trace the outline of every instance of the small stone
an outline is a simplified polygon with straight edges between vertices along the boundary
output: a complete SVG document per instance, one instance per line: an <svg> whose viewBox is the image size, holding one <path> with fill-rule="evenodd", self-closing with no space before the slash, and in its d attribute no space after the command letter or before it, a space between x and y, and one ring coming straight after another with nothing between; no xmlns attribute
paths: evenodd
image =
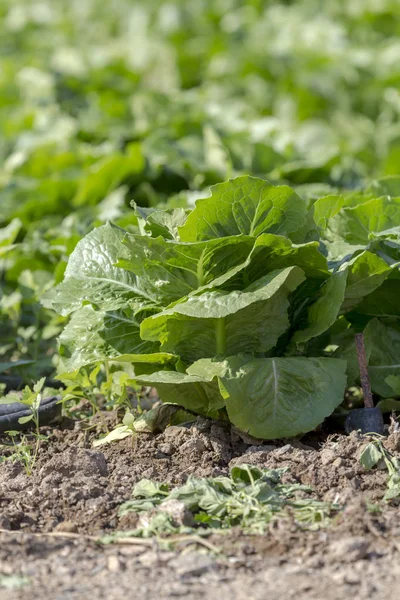
<svg viewBox="0 0 400 600"><path fill-rule="evenodd" d="M168 427L167 427L164 433L164 438L166 441L170 441L174 442L179 440L182 437L186 437L189 433L187 428L180 426L170 426Z"/></svg>
<svg viewBox="0 0 400 600"><path fill-rule="evenodd" d="M307 568L316 569L320 569L324 567L325 566L325 562L322 556L311 556L310 558L305 561L305 565Z"/></svg>
<svg viewBox="0 0 400 600"><path fill-rule="evenodd" d="M163 502L159 505L158 509L166 513L171 517L174 522L175 526L179 526L183 525L188 526L194 526L194 520L192 515L183 502L176 499L170 499Z"/></svg>
<svg viewBox="0 0 400 600"><path fill-rule="evenodd" d="M256 452L247 453L247 452L243 455L235 458L230 461L229 466L231 468L235 466L245 464L249 464L259 466L264 466L267 462L270 457L270 451L265 452L260 449L260 451Z"/></svg>
<svg viewBox="0 0 400 600"><path fill-rule="evenodd" d="M77 524L70 521L63 521L58 524L54 529L54 531L58 532L67 533L78 533L78 529Z"/></svg>
<svg viewBox="0 0 400 600"><path fill-rule="evenodd" d="M344 461L343 458L339 457L335 459L332 464L335 468L338 468L344 465Z"/></svg>
<svg viewBox="0 0 400 600"><path fill-rule="evenodd" d="M115 573L121 571L125 569L125 563L116 555L112 555L108 557L107 563L107 567L109 571Z"/></svg>
<svg viewBox="0 0 400 600"><path fill-rule="evenodd" d="M11 530L11 525L10 521L6 516L2 515L0 517L0 528L6 530Z"/></svg>
<svg viewBox="0 0 400 600"><path fill-rule="evenodd" d="M59 557L65 557L70 555L72 551L72 545L68 544L66 544L61 548L57 551L58 558Z"/></svg>
<svg viewBox="0 0 400 600"><path fill-rule="evenodd" d="M345 583L349 584L350 585L358 585L362 582L361 581L360 577L350 573L349 573L347 574L346 574L344 579Z"/></svg>
<svg viewBox="0 0 400 600"><path fill-rule="evenodd" d="M332 574L332 577L335 582L339 585L345 585L343 584L352 585L358 585L362 582L361 581L360 577L357 576L348 572L344 572L340 571Z"/></svg>
<svg viewBox="0 0 400 600"><path fill-rule="evenodd" d="M142 566L147 568L152 569L159 565L160 561L160 554L157 552L153 551L149 551L140 555L138 559L141 565Z"/></svg>
<svg viewBox="0 0 400 600"><path fill-rule="evenodd" d="M332 557L339 562L345 562L343 563L354 562L364 559L367 556L369 547L369 542L361 537L353 536L351 537L347 537L336 541L331 544L330 549Z"/></svg>
<svg viewBox="0 0 400 600"><path fill-rule="evenodd" d="M320 452L321 463L324 465L328 465L333 463L337 458L336 454L333 450L329 449L325 449Z"/></svg>
<svg viewBox="0 0 400 600"><path fill-rule="evenodd" d="M171 443L167 442L159 445L159 451L165 455L169 456L169 455L173 454L173 446Z"/></svg>
<svg viewBox="0 0 400 600"><path fill-rule="evenodd" d="M165 459L167 458L167 454L166 454L158 449L153 455L154 459Z"/></svg>
<svg viewBox="0 0 400 600"><path fill-rule="evenodd" d="M169 564L176 570L177 575L183 578L197 577L215 568L216 564L215 560L206 555L191 553L181 555Z"/></svg>
<svg viewBox="0 0 400 600"><path fill-rule="evenodd" d="M266 454L272 451L276 450L276 446L272 445L266 445L268 444L260 446L261 445L255 445L251 446L246 450L246 454L257 453L261 453Z"/></svg>
<svg viewBox="0 0 400 600"><path fill-rule="evenodd" d="M292 445L291 444L287 444L282 447L277 449L274 453L274 456L277 457L283 456L283 455L292 453L294 449Z"/></svg>
<svg viewBox="0 0 400 600"><path fill-rule="evenodd" d="M180 452L189 454L193 453L200 454L204 453L207 449L205 444L203 440L199 437L193 437L185 442L180 448Z"/></svg>

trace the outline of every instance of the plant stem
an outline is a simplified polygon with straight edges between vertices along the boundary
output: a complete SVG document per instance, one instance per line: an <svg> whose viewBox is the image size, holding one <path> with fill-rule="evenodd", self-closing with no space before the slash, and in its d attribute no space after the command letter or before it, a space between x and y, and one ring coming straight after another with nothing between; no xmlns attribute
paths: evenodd
<svg viewBox="0 0 400 600"><path fill-rule="evenodd" d="M358 361L360 373L361 384L363 392L364 404L365 408L374 408L374 405L371 388L368 372L366 353L363 333L355 334L355 341L357 352Z"/></svg>
<svg viewBox="0 0 400 600"><path fill-rule="evenodd" d="M216 355L224 355L226 352L226 339L225 318L217 318L216 321Z"/></svg>
<svg viewBox="0 0 400 600"><path fill-rule="evenodd" d="M107 394L107 398L108 402L111 402L111 395L110 376L110 372L109 361L107 360L105 360L105 364L104 362L105 368L106 380L108 385Z"/></svg>
<svg viewBox="0 0 400 600"><path fill-rule="evenodd" d="M40 431L39 412L39 408L35 408L33 411L33 419L35 424L36 434L36 440L35 449L32 461L30 467L30 473L28 474L31 474L35 465L37 458L40 446Z"/></svg>
<svg viewBox="0 0 400 600"><path fill-rule="evenodd" d="M31 475L34 467L36 463L37 458L40 446L40 439L37 433L36 437L36 441L34 453L29 469L29 473L27 474Z"/></svg>
<svg viewBox="0 0 400 600"><path fill-rule="evenodd" d="M203 251L197 265L197 283L198 287L202 287L204 284L204 262L205 250L203 250Z"/></svg>

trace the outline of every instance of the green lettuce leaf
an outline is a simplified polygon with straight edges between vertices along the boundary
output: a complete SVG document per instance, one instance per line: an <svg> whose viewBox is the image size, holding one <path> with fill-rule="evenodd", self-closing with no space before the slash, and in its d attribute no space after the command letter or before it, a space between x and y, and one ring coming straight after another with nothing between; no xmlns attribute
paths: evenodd
<svg viewBox="0 0 400 600"><path fill-rule="evenodd" d="M305 203L289 186L274 186L264 180L247 176L243 176L211 187L211 197L198 200L195 208L189 215L185 224L179 228L179 234L182 241L192 242L243 234L255 237L263 233L272 233L287 236L299 229L305 224L307 212Z"/></svg>
<svg viewBox="0 0 400 600"><path fill-rule="evenodd" d="M124 239L126 250L117 263L119 267L134 273L140 278L141 288L150 297L165 306L197 290L203 290L221 285L240 269L245 262L254 244L254 239L248 236L234 236L195 243L182 243L166 240L161 237L155 238L128 234Z"/></svg>
<svg viewBox="0 0 400 600"><path fill-rule="evenodd" d="M218 411L224 408L224 401L221 395L216 375L213 369L206 375L203 371L201 375L182 373L171 371L162 371L147 375L136 377L135 381L143 385L156 387L161 399L166 402L180 405L187 409L199 414L216 417L218 416Z"/></svg>
<svg viewBox="0 0 400 600"><path fill-rule="evenodd" d="M80 241L71 255L66 269L63 282L43 298L45 303L65 317L85 304L90 303L103 310L116 310L124 307L150 305L154 304L155 300L143 291L136 276L130 272L115 266L119 256L125 251L122 242L126 231L109 223L91 232Z"/></svg>
<svg viewBox="0 0 400 600"><path fill-rule="evenodd" d="M96 311L90 306L86 306L74 313L59 338L59 346L60 362L59 371L66 372L74 371L85 365L109 359L116 359L133 363L149 363L153 365L161 365L175 362L177 358L170 354L159 352L159 344L143 341L140 336L139 322L122 311L107 312Z"/></svg>
<svg viewBox="0 0 400 600"><path fill-rule="evenodd" d="M347 279L347 271L344 270L333 274L322 286L320 290L318 299L312 304L308 310L306 327L295 332L292 340L297 344L302 344L313 338L318 336L330 328L335 322L339 314L340 309L344 299Z"/></svg>
<svg viewBox="0 0 400 600"><path fill-rule="evenodd" d="M364 251L346 264L348 268L348 275L344 301L340 311L344 313L354 309L364 298L379 288L391 273L391 269L387 262L375 254L369 251Z"/></svg>
<svg viewBox="0 0 400 600"><path fill-rule="evenodd" d="M35 360L26 360L23 359L14 361L6 362L0 362L0 374L9 370L15 368L23 367L29 365L34 364Z"/></svg>
<svg viewBox="0 0 400 600"><path fill-rule="evenodd" d="M391 385L391 377L400 375L400 328L393 326L386 326L377 319L373 319L367 326L365 334L367 341L369 353L369 363L368 370L371 382L372 390L377 394L383 397L389 397L394 395L394 391Z"/></svg>
<svg viewBox="0 0 400 600"><path fill-rule="evenodd" d="M322 279L326 279L330 275L326 258L320 253L318 242L312 242L301 244L295 244L283 236L271 234L261 234L255 241L252 249L247 259L241 268L232 273L233 278L233 283L241 289L247 285L254 282L261 277L274 270L281 269L293 266L297 266L302 269L307 277Z"/></svg>
<svg viewBox="0 0 400 600"><path fill-rule="evenodd" d="M241 352L265 352L274 347L280 335L289 327L288 312L289 303L288 296L305 278L301 269L297 267L290 267L286 269L271 272L242 291L225 292L219 291L206 292L198 296L193 296L176 305L142 321L141 326L141 337L146 340L160 342L162 350L180 355L184 361L191 362L204 357L212 357L218 355L231 355Z"/></svg>
<svg viewBox="0 0 400 600"><path fill-rule="evenodd" d="M322 236L328 250L328 258L333 261L339 261L357 250L363 249L368 245L371 233L378 233L397 226L400 220L400 198L386 197L372 198L350 207L343 204L339 211L340 199L335 206L326 207L327 212L324 217L322 208L318 200L314 206L314 216L324 227ZM332 198L329 203L334 204Z"/></svg>
<svg viewBox="0 0 400 600"><path fill-rule="evenodd" d="M400 197L400 177L397 175L392 175L388 176L382 177L372 182L367 191L368 191L375 196L381 196L385 195L395 197Z"/></svg>
<svg viewBox="0 0 400 600"><path fill-rule="evenodd" d="M151 235L151 237L157 237L161 236L165 239L178 239L178 228L184 224L187 218L188 210L181 207L175 208L166 208L162 209L142 207L133 202L131 204L138 219L138 224L142 235Z"/></svg>
<svg viewBox="0 0 400 600"><path fill-rule="evenodd" d="M17 218L12 219L8 225L0 229L0 258L15 247L14 243L23 225L21 220Z"/></svg>
<svg viewBox="0 0 400 600"><path fill-rule="evenodd" d="M393 272L392 277L387 278L376 290L364 298L357 307L357 313L371 317L390 318L400 318L400 303L398 299L400 296L400 279L394 278L395 272Z"/></svg>
<svg viewBox="0 0 400 600"><path fill-rule="evenodd" d="M392 390L394 395L398 397L400 396L400 376L393 375L389 375L386 379L385 382L389 385ZM397 406L396 410L398 410L399 405L399 401L397 401Z"/></svg>
<svg viewBox="0 0 400 600"><path fill-rule="evenodd" d="M244 363L242 357L234 357L225 361L228 368L220 378L221 389L230 421L237 427L253 436L263 439L270 439L293 436L315 429L343 400L346 381L346 361L327 358L251 358Z"/></svg>
<svg viewBox="0 0 400 600"><path fill-rule="evenodd" d="M344 196L340 195L330 195L317 199L315 202L312 209L314 221L320 230L325 230L328 226L329 220L339 213L345 202Z"/></svg>

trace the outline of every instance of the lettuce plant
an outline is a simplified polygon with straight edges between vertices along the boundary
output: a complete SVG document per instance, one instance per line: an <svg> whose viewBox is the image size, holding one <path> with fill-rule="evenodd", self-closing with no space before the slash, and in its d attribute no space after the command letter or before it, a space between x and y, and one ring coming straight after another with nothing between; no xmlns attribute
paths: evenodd
<svg viewBox="0 0 400 600"><path fill-rule="evenodd" d="M193 209L136 209L138 227L128 232L110 223L95 229L79 242L68 263L63 282L47 295L46 302L62 315L71 317L58 342L62 371L75 371L84 365L110 359L133 364L137 382L156 387L163 401L179 404L192 411L214 417L226 416L236 427L262 439L292 436L314 429L343 401L345 386L358 380L353 340L355 332L365 330L374 391L384 396L394 394L385 378L395 375L400 361L400 313L396 294L400 291L400 198L388 193L387 186L396 189L396 181L382 180L364 192L305 200L287 185L274 186L261 179L244 176L213 186L209 197L199 199Z"/></svg>

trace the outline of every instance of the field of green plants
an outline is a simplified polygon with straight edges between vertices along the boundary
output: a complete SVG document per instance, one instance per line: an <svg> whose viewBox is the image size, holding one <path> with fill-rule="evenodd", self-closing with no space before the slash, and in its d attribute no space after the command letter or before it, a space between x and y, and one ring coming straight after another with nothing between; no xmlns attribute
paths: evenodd
<svg viewBox="0 0 400 600"><path fill-rule="evenodd" d="M400 9L399 0L280 0L200 0L191 3L180 0L57 0L0 0L0 425L2 448L0 468L20 464L26 477L40 487L41 471L56 451L53 436L66 436L60 449L81 446L91 452L127 452L132 461L154 443L166 458L169 431L231 430L229 458L214 462L230 472L207 472L208 481L168 476L164 469L128 480L137 487L118 493L119 517L156 510L149 526L121 527L140 537L240 527L260 533L289 511L296 526L318 528L347 504L311 491L316 481L285 480L292 464L258 463L241 467L228 463L246 452L241 445L283 448L287 440L321 449L328 433L343 434L345 417L363 403L355 337L362 332L374 402L382 411L390 437L399 435L396 414L400 409ZM370 441L360 437L356 471L381 465L388 479L381 483L383 502L396 503L400 495L400 440L387 445L377 436ZM161 502L183 502L197 521L177 526L174 517L156 512ZM41 428L41 401L56 395L62 412L54 429ZM27 408L7 434L1 409L18 400ZM20 530L20 523L7 516L4 526L0 499L0 529ZM98 529L115 539L115 527L102 522ZM0 590L13 575L2 571L0 559ZM34 533L53 530L39 524L43 514L31 529ZM72 429L85 437L68 440ZM25 425L32 426L32 433L18 433ZM30 574L19 577L23 590ZM73 519L57 513L58 523ZM89 531L78 524L75 534Z"/></svg>

